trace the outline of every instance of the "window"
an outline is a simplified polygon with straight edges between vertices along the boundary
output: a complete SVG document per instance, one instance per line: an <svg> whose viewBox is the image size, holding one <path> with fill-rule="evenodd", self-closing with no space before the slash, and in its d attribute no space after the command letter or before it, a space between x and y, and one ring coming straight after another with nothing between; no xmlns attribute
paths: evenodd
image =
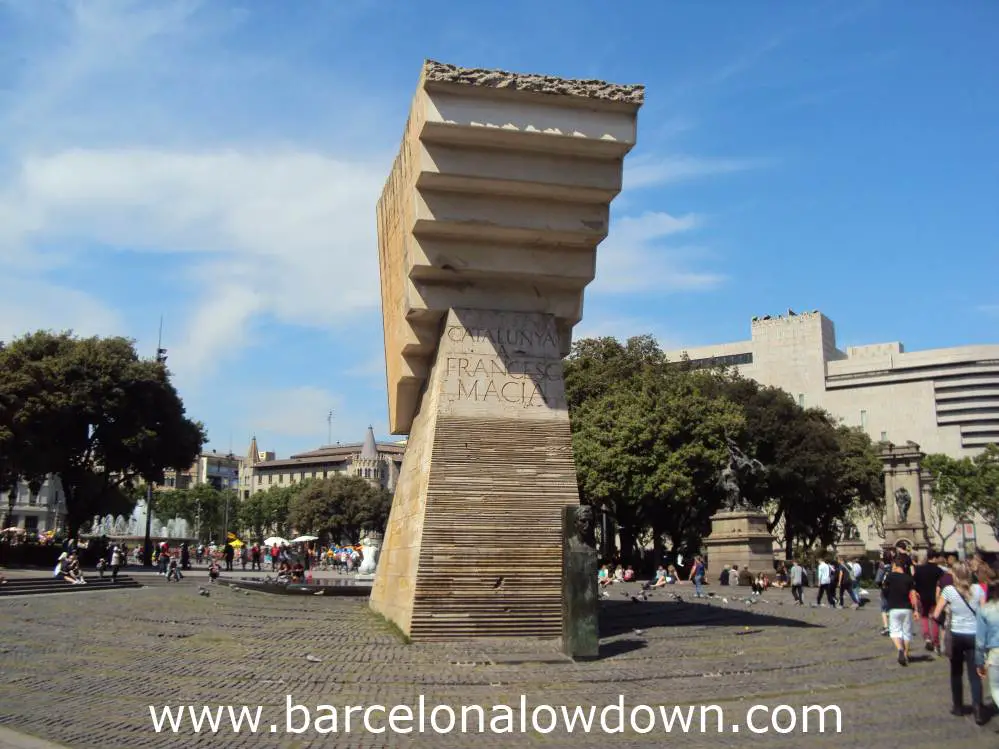
<svg viewBox="0 0 999 749"><path fill-rule="evenodd" d="M881 431L880 441L885 442L889 441L888 440L888 435L887 431Z"/></svg>
<svg viewBox="0 0 999 749"><path fill-rule="evenodd" d="M28 505L36 505L38 497L36 493L32 491L29 486L28 493Z"/></svg>
<svg viewBox="0 0 999 749"><path fill-rule="evenodd" d="M803 394L798 394L798 403L799 407L804 408L805 408L805 395Z"/></svg>
<svg viewBox="0 0 999 749"><path fill-rule="evenodd" d="M268 481L267 482L269 485L273 483L273 475L268 475L267 477Z"/></svg>
<svg viewBox="0 0 999 749"><path fill-rule="evenodd" d="M263 476L258 474L256 477L256 482L258 486L262 484L262 482Z"/></svg>
<svg viewBox="0 0 999 749"><path fill-rule="evenodd" d="M31 532L37 531L38 527L38 516L26 516L24 519L24 530Z"/></svg>
<svg viewBox="0 0 999 749"><path fill-rule="evenodd" d="M280 474L278 477L278 482L281 484L283 484L285 479L285 475L284 474Z"/></svg>
<svg viewBox="0 0 999 749"><path fill-rule="evenodd" d="M862 429L866 429L867 425L867 410L860 410L860 424Z"/></svg>

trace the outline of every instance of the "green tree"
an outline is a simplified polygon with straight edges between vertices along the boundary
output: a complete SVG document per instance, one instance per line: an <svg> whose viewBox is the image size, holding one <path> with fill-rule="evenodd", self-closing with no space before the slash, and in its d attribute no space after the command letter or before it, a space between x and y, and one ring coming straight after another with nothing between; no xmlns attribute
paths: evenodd
<svg viewBox="0 0 999 749"><path fill-rule="evenodd" d="M742 416L736 405L707 393L706 382L713 375L670 365L653 339L645 336L631 339L623 345L611 338L579 341L566 363L566 387L570 410L579 488L583 502L607 509L618 526L624 557L631 556L637 538L649 529L659 556L667 540L675 550L698 551L701 539L710 528L710 517L722 501L716 482L727 455L725 436L742 430Z"/></svg>
<svg viewBox="0 0 999 749"><path fill-rule="evenodd" d="M285 538L288 532L288 515L290 502L303 485L299 484L294 486L271 485L267 490L255 492L241 502L239 520L243 529L247 529L254 540L262 540L271 533Z"/></svg>
<svg viewBox="0 0 999 749"><path fill-rule="evenodd" d="M383 531L392 500L386 491L371 486L369 482L359 477L337 474L329 478L306 481L297 486L298 491L292 496L289 507L289 524L300 533L312 533L321 537L328 537L331 542L358 543L364 529Z"/></svg>
<svg viewBox="0 0 999 749"><path fill-rule="evenodd" d="M161 478L163 469L188 467L198 455L205 438L204 427L186 417L183 405L163 364L138 358L133 342L123 338L76 338L70 333L37 332L14 340L0 349L0 402L10 404L0 412L5 422L1 431L13 444L10 454L18 476L39 483L48 473L60 476L66 497L67 529L74 536L83 521L97 514L107 514L139 480L154 482Z"/></svg>
<svg viewBox="0 0 999 749"><path fill-rule="evenodd" d="M949 538L956 533L961 522L971 519L974 513L985 504L986 491L979 465L969 457L954 458L944 454L931 454L924 458L922 466L931 475L931 500L928 515L928 525L938 538L941 549Z"/></svg>
<svg viewBox="0 0 999 749"><path fill-rule="evenodd" d="M973 459L979 474L981 485L981 495L978 501L978 511L992 526L995 537L999 540L999 445L993 443L986 446L985 450Z"/></svg>
<svg viewBox="0 0 999 749"><path fill-rule="evenodd" d="M839 530L850 515L866 511L876 512L883 504L880 460L870 439L859 430L837 425L829 414L819 409L804 409L784 390L766 386L728 372L721 372L719 377L709 382L721 393L740 406L745 416L745 428L737 441L767 468L758 475L744 477L741 486L745 497L768 510L770 531L779 533L789 557L797 545L809 547L819 541L823 546L836 542Z"/></svg>

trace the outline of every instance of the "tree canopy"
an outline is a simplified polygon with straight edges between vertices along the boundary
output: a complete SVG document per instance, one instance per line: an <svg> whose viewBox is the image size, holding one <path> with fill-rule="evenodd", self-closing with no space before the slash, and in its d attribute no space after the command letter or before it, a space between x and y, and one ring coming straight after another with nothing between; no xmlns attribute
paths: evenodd
<svg viewBox="0 0 999 749"><path fill-rule="evenodd" d="M308 480L300 484L289 502L288 523L300 533L309 532L325 538L332 543L357 543L366 529L384 532L393 498L387 490L373 486L363 478L341 474L336 474L328 478Z"/></svg>
<svg viewBox="0 0 999 749"><path fill-rule="evenodd" d="M959 523L973 519L977 513L992 526L999 538L999 445L989 444L984 451L973 458L969 457L956 458L943 454L930 454L923 460L923 467L931 475L931 498L928 523L941 546L959 530Z"/></svg>
<svg viewBox="0 0 999 749"><path fill-rule="evenodd" d="M718 479L729 458L728 439L765 465L763 473L739 477L744 497L770 510L770 528L780 534L789 551L794 544L833 543L851 511L878 508L882 502L881 463L869 438L861 431L840 426L824 411L801 408L785 391L762 386L724 370L695 368L687 362L669 362L652 337L638 336L623 343L611 338L578 340L566 362L565 376L581 500L585 503L604 508L619 526L623 556L629 556L637 538L650 540L659 558L665 545L687 555L699 551L702 539L710 532L710 517L721 508L723 498Z"/></svg>
<svg viewBox="0 0 999 749"><path fill-rule="evenodd" d="M66 499L67 530L74 535L82 522L96 514L126 512L133 501L131 489L137 481L156 482L166 468L188 468L199 453L205 440L204 426L188 418L164 363L139 358L132 341L124 338L77 338L71 334L40 331L18 338L0 347L0 484L9 489L20 479L37 486L51 473L60 476Z"/></svg>

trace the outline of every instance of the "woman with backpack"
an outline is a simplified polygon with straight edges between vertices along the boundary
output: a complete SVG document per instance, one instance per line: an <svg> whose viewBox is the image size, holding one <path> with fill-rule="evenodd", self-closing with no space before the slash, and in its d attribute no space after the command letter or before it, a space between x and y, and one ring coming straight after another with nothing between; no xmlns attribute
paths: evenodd
<svg viewBox="0 0 999 749"><path fill-rule="evenodd" d="M975 661L975 646L978 610L984 602L984 595L980 586L972 585L970 570L964 562L957 562L951 569L952 583L943 588L933 613L934 618L939 621L946 607L950 607L950 627L947 633L949 640L946 648L950 661L950 672L952 699L952 715L964 715L962 667L966 672L971 688L972 708L976 723L982 725L985 721L982 697L982 682L977 672Z"/></svg>

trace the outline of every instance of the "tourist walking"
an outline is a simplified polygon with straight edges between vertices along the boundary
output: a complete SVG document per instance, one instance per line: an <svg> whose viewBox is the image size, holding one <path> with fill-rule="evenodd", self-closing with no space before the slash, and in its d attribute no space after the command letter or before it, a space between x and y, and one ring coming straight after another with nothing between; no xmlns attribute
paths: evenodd
<svg viewBox="0 0 999 749"><path fill-rule="evenodd" d="M940 630L939 624L933 614L937 599L938 585L944 572L937 562L938 558L936 552L928 551L920 564L916 566L914 576L916 590L920 599L920 610L922 625L922 631L926 650L941 653Z"/></svg>
<svg viewBox="0 0 999 749"><path fill-rule="evenodd" d="M112 551L111 558L111 577L112 583L116 583L118 574L124 560L124 554L122 550L119 546L115 546Z"/></svg>
<svg viewBox="0 0 999 749"><path fill-rule="evenodd" d="M798 559L794 559L789 572L789 581L793 598L796 605L804 606L803 597L804 571Z"/></svg>
<svg viewBox="0 0 999 749"><path fill-rule="evenodd" d="M889 635L897 651L898 663L902 666L907 666L909 662L909 655L912 632L912 617L919 618L918 603L918 596L912 576L906 571L909 566L906 557L896 553L892 563L891 571L887 576L885 584L888 613Z"/></svg>
<svg viewBox="0 0 999 749"><path fill-rule="evenodd" d="M972 584L970 570L965 562L958 562L951 567L952 583L942 589L933 612L934 618L939 619L947 606L950 610L949 647L952 715L964 715L962 669L966 672L970 685L973 712L977 722L984 723L984 714L982 704L982 684L976 670L974 654L977 630L978 610L983 602L984 595L980 587Z"/></svg>
<svg viewBox="0 0 999 749"><path fill-rule="evenodd" d="M824 558L820 560L817 570L817 575L818 591L816 603L821 606L827 605L822 600L824 595L829 606L835 607L836 603L834 595L833 578L833 568Z"/></svg>
<svg viewBox="0 0 999 749"><path fill-rule="evenodd" d="M987 594L987 600L979 607L976 621L975 660L978 675L983 679L987 679L994 704L999 705L999 580L993 576L990 581Z"/></svg>
<svg viewBox="0 0 999 749"><path fill-rule="evenodd" d="M859 608L859 599L855 589L853 569L844 556L838 556L835 575L837 576L839 593L838 598L838 604L840 608L845 608L845 596L849 595L854 609Z"/></svg>
<svg viewBox="0 0 999 749"><path fill-rule="evenodd" d="M703 597L703 586L706 569L702 559L699 555L695 557L690 573L690 577L695 587L695 598Z"/></svg>

